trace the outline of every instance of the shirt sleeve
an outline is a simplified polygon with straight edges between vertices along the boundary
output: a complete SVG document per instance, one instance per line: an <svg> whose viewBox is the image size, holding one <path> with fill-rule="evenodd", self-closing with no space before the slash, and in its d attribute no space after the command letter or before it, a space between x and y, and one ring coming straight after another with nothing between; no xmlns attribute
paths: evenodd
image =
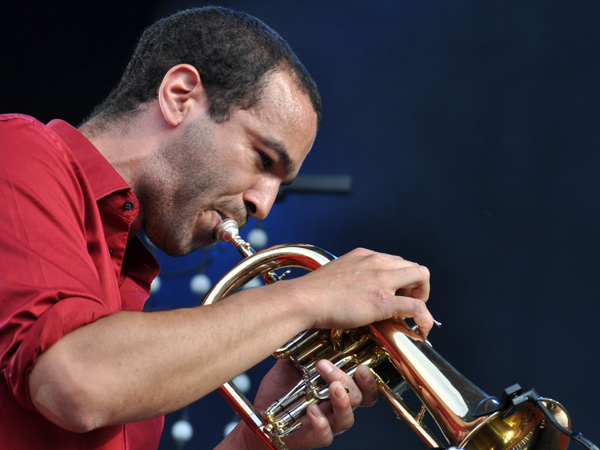
<svg viewBox="0 0 600 450"><path fill-rule="evenodd" d="M60 138L35 119L20 117L15 119L0 121L0 203L2 210L0 217L0 368L11 393L19 403L31 410L35 410L30 400L28 388L28 375L39 354L46 350L64 335L81 326L113 313L119 309L119 295L107 295L106 286L113 284L117 293L116 281L110 271L110 259L102 263L102 235L100 222L91 191L72 154Z"/></svg>

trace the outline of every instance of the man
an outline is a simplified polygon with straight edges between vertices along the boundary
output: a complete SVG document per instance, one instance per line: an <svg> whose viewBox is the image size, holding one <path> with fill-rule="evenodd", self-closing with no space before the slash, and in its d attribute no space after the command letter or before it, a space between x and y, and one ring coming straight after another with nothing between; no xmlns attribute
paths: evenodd
<svg viewBox="0 0 600 450"><path fill-rule="evenodd" d="M59 120L44 125L25 115L2 116L0 127L0 201L6 211L0 222L0 369L0 440L10 449L156 449L164 415L194 401L255 364L302 330L310 328L349 328L396 316L412 317L426 336L433 322L425 306L429 291L428 269L397 257L358 249L301 278L244 291L208 307L148 313L140 312L158 267L137 236L142 228L155 245L172 255L183 255L214 241L214 231L224 218L233 218L243 225L249 217L265 219L281 184L293 181L316 136L321 110L320 97L312 79L281 37L254 17L214 7L184 11L154 24L144 32L119 85L78 130ZM305 426L285 440L291 449L324 446L353 423L353 407L372 404L376 397L374 378L364 367L351 379L324 360L317 367L330 387L329 405L310 406ZM289 378L284 364L278 364L267 376L255 401L259 409L273 399L273 391ZM243 423L225 439L219 448L263 448Z"/></svg>

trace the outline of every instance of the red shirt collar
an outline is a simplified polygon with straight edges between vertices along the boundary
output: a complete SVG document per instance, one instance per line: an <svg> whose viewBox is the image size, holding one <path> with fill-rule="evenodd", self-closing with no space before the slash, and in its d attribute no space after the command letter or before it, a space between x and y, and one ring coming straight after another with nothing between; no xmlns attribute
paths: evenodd
<svg viewBox="0 0 600 450"><path fill-rule="evenodd" d="M93 190L97 201L120 190L131 188L106 159L90 141L75 128L63 120L55 119L48 123L48 127L50 128L60 136L73 152L83 169L88 180Z"/></svg>
<svg viewBox="0 0 600 450"><path fill-rule="evenodd" d="M136 269L128 268L127 274L143 282L144 287L149 291L151 282L159 272L159 266L153 254L147 249L138 236L128 240L129 227L137 215L139 208L138 202L131 188L93 144L74 127L62 120L56 119L47 124L67 145L73 153L83 170L95 197L102 218L106 241L113 254L113 263L116 275L120 278L121 287L125 276L122 270L122 266L129 266L128 261L124 261L126 254L126 246L131 257L138 265L142 260L144 263ZM134 206L129 211L123 208L128 199ZM139 275L133 275L136 270L141 270Z"/></svg>

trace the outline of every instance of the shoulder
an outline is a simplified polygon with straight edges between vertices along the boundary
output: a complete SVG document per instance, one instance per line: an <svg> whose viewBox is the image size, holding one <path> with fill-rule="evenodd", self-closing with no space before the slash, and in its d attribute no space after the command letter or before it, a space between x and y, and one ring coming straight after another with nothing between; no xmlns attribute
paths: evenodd
<svg viewBox="0 0 600 450"><path fill-rule="evenodd" d="M72 150L53 129L32 117L18 114L0 115L0 197L2 198L15 192L28 192L35 191L37 195L54 195L58 192L67 193L69 197L75 196L79 199L83 176Z"/></svg>
<svg viewBox="0 0 600 450"><path fill-rule="evenodd" d="M33 117L22 114L2 114L0 117L0 145L5 146L8 144L16 144L28 139L42 139L54 141L57 137L51 128L41 122Z"/></svg>
<svg viewBox="0 0 600 450"><path fill-rule="evenodd" d="M68 147L58 134L49 127L31 116L20 114L5 114L0 116L0 159L5 165L18 164L30 165L50 159L55 162L60 161L69 165L72 160L72 154Z"/></svg>
<svg viewBox="0 0 600 450"><path fill-rule="evenodd" d="M0 117L0 135L4 138L11 135L16 134L30 132L46 132L47 127L41 122L33 117L22 114L2 114Z"/></svg>

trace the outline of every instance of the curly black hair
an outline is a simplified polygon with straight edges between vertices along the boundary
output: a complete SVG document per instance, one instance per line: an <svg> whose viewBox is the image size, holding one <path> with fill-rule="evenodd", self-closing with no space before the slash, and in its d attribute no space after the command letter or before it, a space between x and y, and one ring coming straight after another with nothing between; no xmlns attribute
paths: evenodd
<svg viewBox="0 0 600 450"><path fill-rule="evenodd" d="M266 74L277 69L287 70L294 75L300 88L309 96L319 121L321 116L321 99L316 85L306 69L283 38L260 20L248 14L221 7L210 6L185 10L160 20L147 28L142 34L120 82L104 101L96 108L91 117L104 121L122 119L135 112L139 105L157 97L159 87L165 74L175 65L185 63L194 66L199 73L210 104L209 111L212 119L218 122L227 121L233 109L246 109L256 104L260 97Z"/></svg>

